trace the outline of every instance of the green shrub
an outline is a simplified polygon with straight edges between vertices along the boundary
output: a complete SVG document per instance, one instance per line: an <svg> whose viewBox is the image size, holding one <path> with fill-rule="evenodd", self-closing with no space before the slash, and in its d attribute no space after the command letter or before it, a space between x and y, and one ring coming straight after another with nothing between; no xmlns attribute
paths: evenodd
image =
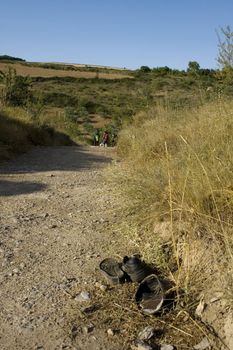
<svg viewBox="0 0 233 350"><path fill-rule="evenodd" d="M43 95L43 100L44 104L45 104L56 107L76 107L78 102L76 97L60 92L49 92Z"/></svg>
<svg viewBox="0 0 233 350"><path fill-rule="evenodd" d="M3 104L8 105L17 106L21 106L26 105L26 103L30 100L31 96L30 85L30 78L27 76L25 77L17 75L15 69L9 66L6 72L0 72L0 77L2 81L3 85L3 87L1 93L1 99Z"/></svg>
<svg viewBox="0 0 233 350"><path fill-rule="evenodd" d="M65 107L64 109L65 117L71 120L72 121L77 121L78 119L78 114L75 108L73 107Z"/></svg>

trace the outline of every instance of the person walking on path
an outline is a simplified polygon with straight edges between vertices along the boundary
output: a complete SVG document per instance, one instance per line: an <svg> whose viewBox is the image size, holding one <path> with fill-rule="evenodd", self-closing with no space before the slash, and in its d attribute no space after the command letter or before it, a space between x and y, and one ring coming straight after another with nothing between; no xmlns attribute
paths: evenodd
<svg viewBox="0 0 233 350"><path fill-rule="evenodd" d="M100 134L99 136L99 131L100 130L96 129L94 134L93 137L93 142L94 146L98 146L99 144Z"/></svg>
<svg viewBox="0 0 233 350"><path fill-rule="evenodd" d="M105 131L103 135L102 141L102 145L105 147L107 147L109 142L109 135L107 131Z"/></svg>

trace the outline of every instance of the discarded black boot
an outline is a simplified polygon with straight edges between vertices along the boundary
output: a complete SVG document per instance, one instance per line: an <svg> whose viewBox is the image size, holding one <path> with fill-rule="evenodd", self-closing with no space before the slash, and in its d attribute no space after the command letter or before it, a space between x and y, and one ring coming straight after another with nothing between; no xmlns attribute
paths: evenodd
<svg viewBox="0 0 233 350"><path fill-rule="evenodd" d="M123 260L122 269L130 278L132 282L139 282L143 280L144 278L152 273L152 269L143 261L137 256L130 256L132 257L125 256Z"/></svg>
<svg viewBox="0 0 233 350"><path fill-rule="evenodd" d="M108 279L110 281L114 284L124 283L126 277L124 272L121 268L121 264L116 261L115 259L111 258L106 258L99 264L100 269Z"/></svg>
<svg viewBox="0 0 233 350"><path fill-rule="evenodd" d="M147 276L140 284L135 296L136 301L144 313L149 314L154 314L160 310L163 304L164 300L164 292L163 287L159 279L156 274L152 274L148 276Z"/></svg>

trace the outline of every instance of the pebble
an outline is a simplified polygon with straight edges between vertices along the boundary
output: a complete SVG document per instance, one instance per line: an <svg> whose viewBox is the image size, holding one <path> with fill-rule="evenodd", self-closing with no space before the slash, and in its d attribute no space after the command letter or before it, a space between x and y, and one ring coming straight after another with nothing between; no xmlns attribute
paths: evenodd
<svg viewBox="0 0 233 350"><path fill-rule="evenodd" d="M82 291L80 294L75 297L76 302L77 301L82 301L80 302L84 301L88 301L92 298L90 298L90 293L86 291Z"/></svg>
<svg viewBox="0 0 233 350"><path fill-rule="evenodd" d="M205 338L203 338L201 342L193 347L195 348L193 349L198 350L203 350L208 349L210 348L210 344L206 336Z"/></svg>
<svg viewBox="0 0 233 350"><path fill-rule="evenodd" d="M114 331L110 328L107 330L107 334L110 336L113 336L114 335Z"/></svg>
<svg viewBox="0 0 233 350"><path fill-rule="evenodd" d="M92 341L96 341L98 339L93 335L92 334L90 338Z"/></svg>
<svg viewBox="0 0 233 350"><path fill-rule="evenodd" d="M12 220L13 223L16 224L18 223L18 218L17 217L13 217Z"/></svg>
<svg viewBox="0 0 233 350"><path fill-rule="evenodd" d="M94 326L95 325L91 324L87 326L84 326L83 328L83 332L86 334L90 333L94 330Z"/></svg>
<svg viewBox="0 0 233 350"><path fill-rule="evenodd" d="M174 347L172 345L166 344L162 344L160 350L174 350Z"/></svg>
<svg viewBox="0 0 233 350"><path fill-rule="evenodd" d="M12 273L18 275L19 273L19 269L18 268L14 268L12 272L14 272Z"/></svg>
<svg viewBox="0 0 233 350"><path fill-rule="evenodd" d="M25 263L20 263L20 265L19 265L22 270L26 265L25 264Z"/></svg>
<svg viewBox="0 0 233 350"><path fill-rule="evenodd" d="M101 283L100 282L96 282L95 285L95 287L100 288Z"/></svg>
<svg viewBox="0 0 233 350"><path fill-rule="evenodd" d="M206 305L203 299L201 299L195 311L195 314L199 317L201 317L206 306Z"/></svg>
<svg viewBox="0 0 233 350"><path fill-rule="evenodd" d="M153 349L150 345L143 341L139 340L137 341L135 341L137 342L130 347L134 350L153 350Z"/></svg>
<svg viewBox="0 0 233 350"><path fill-rule="evenodd" d="M107 291L108 287L105 285L101 284L99 288L100 288L100 290L104 292Z"/></svg>
<svg viewBox="0 0 233 350"><path fill-rule="evenodd" d="M145 327L139 334L138 337L140 340L148 340L153 337L154 333L154 328L150 326Z"/></svg>
<svg viewBox="0 0 233 350"><path fill-rule="evenodd" d="M104 292L107 291L108 287L108 286L105 285L100 283L101 282L97 282L96 281L95 286Z"/></svg>

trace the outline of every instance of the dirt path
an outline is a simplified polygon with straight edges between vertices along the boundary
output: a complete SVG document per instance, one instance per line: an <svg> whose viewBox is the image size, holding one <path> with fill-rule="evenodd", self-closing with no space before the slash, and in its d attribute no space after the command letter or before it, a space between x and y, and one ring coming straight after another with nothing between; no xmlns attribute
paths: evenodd
<svg viewBox="0 0 233 350"><path fill-rule="evenodd" d="M110 336L105 332L109 327L108 323L97 322L90 324L87 313L94 311L86 307L97 308L96 302L105 291L96 291L95 282L101 279L97 264L107 255L109 245L112 242L120 249L111 230L111 225L115 217L114 209L116 205L111 195L111 190L104 181L102 169L111 162L111 149L72 147L60 147L58 148L38 148L0 167L0 262L1 266L0 281L0 294L1 298L0 313L0 350L19 350L88 349L119 350L123 348L116 336ZM75 297L82 291L90 292L90 300L85 302L76 301Z"/></svg>

